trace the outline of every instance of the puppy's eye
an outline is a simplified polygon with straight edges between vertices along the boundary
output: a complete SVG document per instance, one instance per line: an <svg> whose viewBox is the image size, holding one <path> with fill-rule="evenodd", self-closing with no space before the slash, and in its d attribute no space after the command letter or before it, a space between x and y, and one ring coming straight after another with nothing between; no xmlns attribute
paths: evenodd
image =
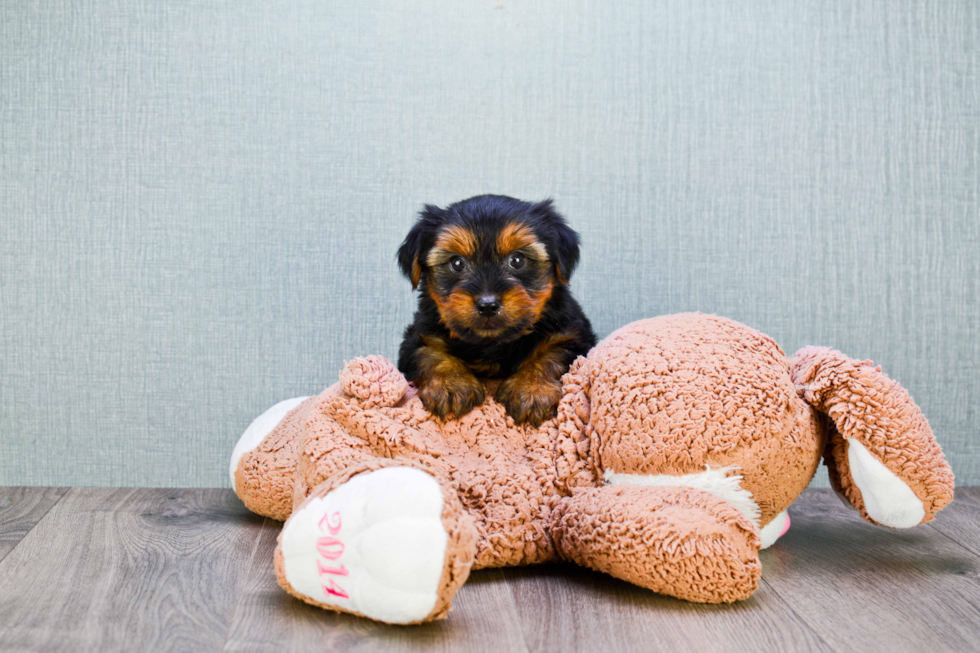
<svg viewBox="0 0 980 653"><path fill-rule="evenodd" d="M516 270L518 270L524 267L526 262L526 258L521 252L516 252L511 255L509 262L510 267Z"/></svg>
<svg viewBox="0 0 980 653"><path fill-rule="evenodd" d="M462 257L458 256L454 256L449 262L449 266L452 271L458 273L462 271L465 267L465 261Z"/></svg>

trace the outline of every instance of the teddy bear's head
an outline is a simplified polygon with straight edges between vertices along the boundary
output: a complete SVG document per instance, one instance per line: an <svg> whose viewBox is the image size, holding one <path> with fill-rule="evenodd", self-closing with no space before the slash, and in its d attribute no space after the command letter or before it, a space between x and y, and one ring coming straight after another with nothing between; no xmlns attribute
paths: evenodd
<svg viewBox="0 0 980 653"><path fill-rule="evenodd" d="M559 475L570 486L596 483L681 484L738 493L754 521L763 526L785 509L808 484L817 467L824 442L823 426L813 409L799 397L791 379L786 355L770 337L736 322L716 316L688 313L635 321L609 335L583 359L579 359L565 379L565 396L559 411Z"/></svg>

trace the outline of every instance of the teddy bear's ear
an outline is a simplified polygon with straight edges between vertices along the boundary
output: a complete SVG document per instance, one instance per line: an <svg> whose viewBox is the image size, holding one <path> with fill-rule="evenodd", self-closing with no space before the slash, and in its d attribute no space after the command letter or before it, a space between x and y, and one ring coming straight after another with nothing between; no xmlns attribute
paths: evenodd
<svg viewBox="0 0 980 653"><path fill-rule="evenodd" d="M425 205L424 209L420 212L418 220L409 232L399 248L397 254L398 263L403 275L411 280L414 290L418 287L423 271L424 254L431 245L434 239L436 230L445 220L445 215L442 209L433 205Z"/></svg>
<svg viewBox="0 0 980 653"><path fill-rule="evenodd" d="M827 464L832 486L869 521L894 528L906 528L932 520L935 514L952 500L954 492L954 475L925 417L908 392L871 362L852 359L835 350L823 347L804 347L790 361L790 375L799 395L816 410L830 418Z"/></svg>
<svg viewBox="0 0 980 653"><path fill-rule="evenodd" d="M548 226L545 242L546 248L555 266L555 275L559 282L567 285L580 258L580 241L578 233L570 228L564 218L553 206L553 200L549 199L533 204L532 213Z"/></svg>

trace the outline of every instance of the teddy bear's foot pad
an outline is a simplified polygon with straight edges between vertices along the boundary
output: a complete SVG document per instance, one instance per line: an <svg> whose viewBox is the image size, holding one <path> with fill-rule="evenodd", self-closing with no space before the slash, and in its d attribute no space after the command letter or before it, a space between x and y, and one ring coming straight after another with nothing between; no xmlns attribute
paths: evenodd
<svg viewBox="0 0 980 653"><path fill-rule="evenodd" d="M791 521L788 512L785 510L776 515L767 525L760 530L761 549L767 549L773 545L789 530Z"/></svg>
<svg viewBox="0 0 980 653"><path fill-rule="evenodd" d="M433 611L439 599L440 583L446 562L446 550L450 538L442 519L444 499L442 488L433 476L415 467L386 467L358 474L322 496L311 496L290 518L280 535L277 568L280 582L289 592L310 603L391 623L409 623L425 620Z"/></svg>
<svg viewBox="0 0 980 653"><path fill-rule="evenodd" d="M926 511L923 503L908 484L892 472L856 438L846 438L848 462L851 476L861 495L865 511L877 523L894 528L907 528L920 524L926 516Z"/></svg>

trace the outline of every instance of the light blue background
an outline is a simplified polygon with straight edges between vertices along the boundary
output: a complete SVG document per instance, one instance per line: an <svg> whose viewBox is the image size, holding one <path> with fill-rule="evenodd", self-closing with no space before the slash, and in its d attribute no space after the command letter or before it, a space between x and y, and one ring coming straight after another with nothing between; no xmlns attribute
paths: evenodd
<svg viewBox="0 0 980 653"><path fill-rule="evenodd" d="M980 484L980 210L980 5L974 1L736 2L443 0L434 2L51 0L0 5L0 484L214 486L227 484L227 459L239 434L255 416L280 399L317 392L334 381L344 359L373 352L393 357L413 305L409 284L397 274L393 253L421 206L493 191L535 200L551 196L584 238L583 263L572 284L601 336L636 318L687 310L723 313L770 334L789 352L805 344L829 345L878 363L908 388L927 414L962 483Z"/></svg>

